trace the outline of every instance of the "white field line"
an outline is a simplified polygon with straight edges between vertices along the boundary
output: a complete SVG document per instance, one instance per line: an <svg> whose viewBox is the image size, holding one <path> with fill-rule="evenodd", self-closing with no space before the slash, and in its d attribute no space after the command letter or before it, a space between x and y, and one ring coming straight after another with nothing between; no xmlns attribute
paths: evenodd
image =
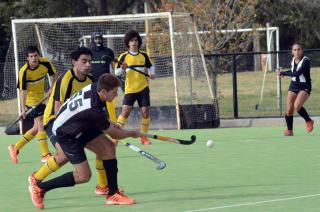
<svg viewBox="0 0 320 212"><path fill-rule="evenodd" d="M214 207L208 208L198 209L183 211L186 212L190 212L207 211L222 209L229 208L234 208L243 206L247 206L261 204L275 202L285 201L299 199L307 198L311 197L315 197L320 196L320 194L312 194L310 195L299 196L284 198L276 199L261 201L254 202L242 203L230 205L226 205Z"/></svg>

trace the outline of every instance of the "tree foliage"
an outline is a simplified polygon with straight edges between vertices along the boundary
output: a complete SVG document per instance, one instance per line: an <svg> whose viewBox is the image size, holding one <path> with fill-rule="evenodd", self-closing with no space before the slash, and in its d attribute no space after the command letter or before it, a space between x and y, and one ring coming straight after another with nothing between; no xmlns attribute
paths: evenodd
<svg viewBox="0 0 320 212"><path fill-rule="evenodd" d="M16 18L37 18L64 17L102 15L112 15L132 13L144 13L144 1L149 3L151 7L151 12L164 11L176 11L193 13L200 30L208 32L202 36L203 46L207 52L219 52L242 51L251 50L252 40L252 34L246 33L221 33L225 29L233 29L248 28L265 26L268 21L271 26L278 26L280 29L280 39L281 49L288 49L295 40L303 43L305 48L315 48L320 46L320 18L319 14L320 4L320 0L178 0L84 0L57 0L53 1L45 0L2 0L0 3L0 61L3 61L5 53L9 43L11 35L11 19Z"/></svg>
<svg viewBox="0 0 320 212"><path fill-rule="evenodd" d="M4 60L5 56L11 37L11 20L14 19L41 18L66 17L88 16L101 15L108 15L132 13L143 13L143 0L136 1L134 0L57 0L53 1L47 0L2 0L0 3L0 31L1 35L0 40L0 62Z"/></svg>
<svg viewBox="0 0 320 212"><path fill-rule="evenodd" d="M319 14L320 6L320 0L258 0L256 6L256 22L264 25L268 22L273 26L278 26L280 29L280 41L281 49L289 49L292 43L297 41L303 44L305 48L320 48L320 18Z"/></svg>
<svg viewBox="0 0 320 212"><path fill-rule="evenodd" d="M206 51L215 52L240 51L247 50L252 42L252 34L248 33L241 33L237 32L225 33L221 30L248 28L253 26L255 14L254 0L184 0L180 1L162 0L161 6L157 11L172 11L193 13L195 17L195 20L200 31L206 32L201 37L203 42L203 46Z"/></svg>

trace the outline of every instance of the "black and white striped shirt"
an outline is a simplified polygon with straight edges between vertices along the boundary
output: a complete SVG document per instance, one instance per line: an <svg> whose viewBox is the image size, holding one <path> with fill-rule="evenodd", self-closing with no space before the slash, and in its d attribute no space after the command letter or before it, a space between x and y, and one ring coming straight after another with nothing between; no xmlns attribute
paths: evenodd
<svg viewBox="0 0 320 212"><path fill-rule="evenodd" d="M97 92L97 84L95 83L86 86L81 90L69 98L61 107L54 122L52 130L54 135L60 138L76 138L80 137L82 133L93 128L97 128L101 130L105 130L109 128L110 124L108 120L108 117L106 112L105 103L101 101Z"/></svg>
<svg viewBox="0 0 320 212"><path fill-rule="evenodd" d="M305 56L304 55L297 65L295 62L295 60L293 57L291 64L291 70L287 71L283 73L284 76L288 76L292 77L292 81L295 82L299 82L304 83L311 84L310 69L310 62L308 57Z"/></svg>

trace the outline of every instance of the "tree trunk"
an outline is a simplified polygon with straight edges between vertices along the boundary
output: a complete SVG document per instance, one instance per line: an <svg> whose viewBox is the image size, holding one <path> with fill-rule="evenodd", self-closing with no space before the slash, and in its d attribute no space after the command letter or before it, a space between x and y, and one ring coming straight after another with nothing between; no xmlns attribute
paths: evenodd
<svg viewBox="0 0 320 212"><path fill-rule="evenodd" d="M75 5L75 12L77 16L87 16L89 15L88 8L87 4L83 1L85 0L76 0L74 1Z"/></svg>
<svg viewBox="0 0 320 212"><path fill-rule="evenodd" d="M99 15L107 15L107 0L99 0Z"/></svg>

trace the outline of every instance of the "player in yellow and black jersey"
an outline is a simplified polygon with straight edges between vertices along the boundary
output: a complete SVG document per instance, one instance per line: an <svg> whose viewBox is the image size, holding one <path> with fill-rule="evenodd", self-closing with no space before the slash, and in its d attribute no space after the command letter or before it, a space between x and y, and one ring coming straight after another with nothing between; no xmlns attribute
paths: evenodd
<svg viewBox="0 0 320 212"><path fill-rule="evenodd" d="M19 74L17 86L19 90L20 100L20 115L24 118L26 118L26 111L32 107L37 105L33 111L27 116L34 119L34 126L22 136L15 145L9 145L8 147L9 153L13 163L18 163L18 155L22 148L26 144L30 141L36 136L39 142L42 157L40 161L45 162L51 155L48 148L47 138L47 134L44 130L42 123L42 118L45 106L42 102L46 95L45 86L45 78L48 73L50 77L51 85L54 83L56 76L56 70L52 63L46 58L41 58L38 48L35 46L29 46L26 50L27 63L20 69Z"/></svg>
<svg viewBox="0 0 320 212"><path fill-rule="evenodd" d="M63 103L75 93L77 92L87 85L91 84L93 82L93 78L92 76L88 74L84 74L82 75L79 70L75 69L70 69L61 76L59 77L57 81L53 87L52 93L49 98L45 111L44 110L43 125L46 127L47 124L56 117L56 114L59 109Z"/></svg>
<svg viewBox="0 0 320 212"><path fill-rule="evenodd" d="M135 101L137 101L141 112L142 117L141 122L141 130L143 133L147 133L149 129L150 121L149 111L150 103L150 94L148 78L144 75L130 68L133 68L143 72L147 69L149 69L149 73L150 79L155 79L155 74L154 67L148 55L144 52L139 49L142 43L142 40L138 32L132 30L127 32L124 39L125 44L129 50L122 54L121 54L118 59L119 62L115 64L115 71L116 75L121 75L124 71L126 80L125 81L125 95L123 101L122 111L120 115L117 120L117 123L124 127L126 121L132 110ZM141 144L151 144L148 138L142 136L141 140Z"/></svg>
<svg viewBox="0 0 320 212"><path fill-rule="evenodd" d="M91 70L91 65L92 53L89 48L81 47L75 50L71 55L72 62L73 68L69 70L63 75L59 77L54 86L44 113L44 118L43 123L50 139L51 143L55 146L57 153L52 157L48 159L47 163L43 165L40 169L31 176L32 179L34 179L38 182L43 181L47 176L56 171L68 161L65 155L62 151L56 137L52 133L52 126L58 112L62 104L69 99L72 95L76 93L87 85L91 84L93 82L93 78L90 74ZM107 195L109 190L108 185L106 173L103 164L102 160L97 155L96 165L98 181L98 185L96 186L95 191L96 195ZM91 135L93 139L96 135L97 136L95 131L90 132L86 132L86 135Z"/></svg>

